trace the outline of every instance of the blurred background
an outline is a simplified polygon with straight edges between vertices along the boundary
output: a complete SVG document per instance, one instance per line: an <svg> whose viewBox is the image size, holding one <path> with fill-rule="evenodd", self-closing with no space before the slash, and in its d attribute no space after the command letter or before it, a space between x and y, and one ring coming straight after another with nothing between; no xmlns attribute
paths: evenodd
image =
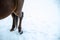
<svg viewBox="0 0 60 40"><path fill-rule="evenodd" d="M13 32L10 32L10 30L12 26L12 19L11 15L4 19L0 20L0 40L60 40L60 0L24 0L24 4L22 12L23 10L24 14L24 17L22 23L22 29L24 33L22 35L18 34L18 31L17 30Z"/></svg>

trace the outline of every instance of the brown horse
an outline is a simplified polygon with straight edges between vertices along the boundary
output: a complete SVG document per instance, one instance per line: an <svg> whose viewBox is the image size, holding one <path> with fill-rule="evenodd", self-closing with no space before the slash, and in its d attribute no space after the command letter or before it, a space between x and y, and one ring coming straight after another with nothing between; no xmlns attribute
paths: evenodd
<svg viewBox="0 0 60 40"><path fill-rule="evenodd" d="M24 0L0 0L0 19L1 19L5 18L11 14L13 19L13 22L12 27L10 31L14 31L14 28L17 27L18 21L19 18L19 22L18 31L21 35L23 32L21 29L21 24L23 16L22 8L23 6Z"/></svg>

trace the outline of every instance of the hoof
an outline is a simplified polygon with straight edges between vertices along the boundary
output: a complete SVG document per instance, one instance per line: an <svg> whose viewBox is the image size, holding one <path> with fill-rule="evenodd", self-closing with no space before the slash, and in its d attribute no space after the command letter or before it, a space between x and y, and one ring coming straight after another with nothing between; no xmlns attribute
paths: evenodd
<svg viewBox="0 0 60 40"><path fill-rule="evenodd" d="M20 31L22 32L18 32L21 34L23 34L23 31Z"/></svg>
<svg viewBox="0 0 60 40"><path fill-rule="evenodd" d="M11 32L15 30L11 29L10 32L11 30Z"/></svg>

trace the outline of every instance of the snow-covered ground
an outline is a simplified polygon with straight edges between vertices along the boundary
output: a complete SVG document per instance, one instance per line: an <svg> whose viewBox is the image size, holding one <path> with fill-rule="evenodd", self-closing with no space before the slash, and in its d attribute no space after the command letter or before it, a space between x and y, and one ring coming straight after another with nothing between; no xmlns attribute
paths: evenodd
<svg viewBox="0 0 60 40"><path fill-rule="evenodd" d="M13 32L8 31L11 29L12 23L12 19L11 15L8 17L2 20L0 20L0 40L60 40L60 30L59 32L60 28L60 5L59 7L60 3L59 4L60 1L58 0L25 0L23 9L24 15L24 16L22 24L22 30L25 32L21 35L19 35L17 31L17 30Z"/></svg>

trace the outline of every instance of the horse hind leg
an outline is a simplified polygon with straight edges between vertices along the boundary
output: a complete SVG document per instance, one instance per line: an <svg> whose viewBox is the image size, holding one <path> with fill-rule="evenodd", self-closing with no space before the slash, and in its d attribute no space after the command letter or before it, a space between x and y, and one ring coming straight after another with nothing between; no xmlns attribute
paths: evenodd
<svg viewBox="0 0 60 40"><path fill-rule="evenodd" d="M18 32L21 34L24 32L20 29L22 29L21 26L22 21L23 17L23 12L22 11L22 16L20 18L19 16L19 21Z"/></svg>
<svg viewBox="0 0 60 40"><path fill-rule="evenodd" d="M18 16L16 16L13 12L11 15L13 19L13 22L12 27L10 31L14 31L14 28L17 27L18 21Z"/></svg>

